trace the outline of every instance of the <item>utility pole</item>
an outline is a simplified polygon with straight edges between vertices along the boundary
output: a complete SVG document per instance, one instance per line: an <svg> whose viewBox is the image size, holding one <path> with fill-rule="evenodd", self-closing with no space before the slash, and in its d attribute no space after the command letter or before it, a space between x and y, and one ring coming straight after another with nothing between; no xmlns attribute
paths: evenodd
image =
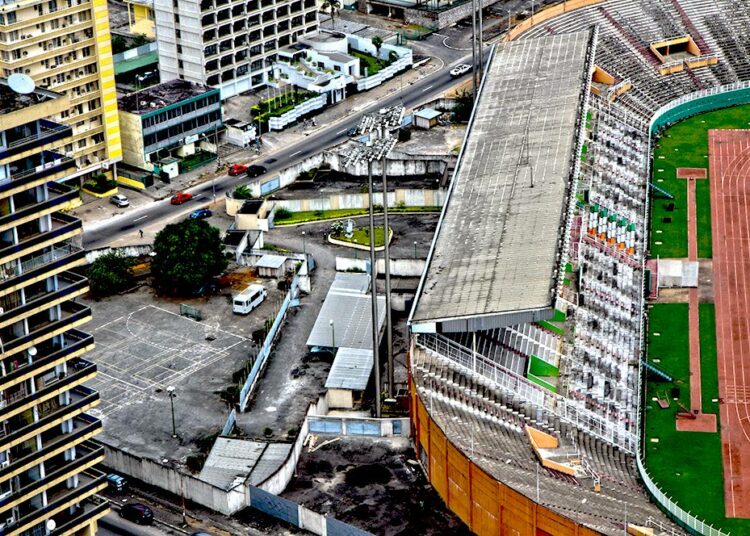
<svg viewBox="0 0 750 536"><path fill-rule="evenodd" d="M370 241L370 264L371 286L372 310L372 328L375 383L375 395L376 415L377 419L381 417L381 386L379 356L379 336L376 275L376 260L374 234L373 185L372 159L368 159L368 181L369 219Z"/></svg>
<svg viewBox="0 0 750 536"><path fill-rule="evenodd" d="M472 10L472 34L471 38L472 48L471 46L472 54L472 75L473 97L475 103L478 96L477 71L476 37L477 33L476 0L471 0Z"/></svg>
<svg viewBox="0 0 750 536"><path fill-rule="evenodd" d="M383 204L384 216L384 250L385 282L386 334L387 356L387 366L388 398L394 398L394 368L392 336L391 301L390 267L389 244L388 197L386 159L385 153L382 159Z"/></svg>
<svg viewBox="0 0 750 536"><path fill-rule="evenodd" d="M478 41L477 45L478 53L478 78L481 83L484 68L483 61L483 27L482 4L483 0L477 0L478 4Z"/></svg>

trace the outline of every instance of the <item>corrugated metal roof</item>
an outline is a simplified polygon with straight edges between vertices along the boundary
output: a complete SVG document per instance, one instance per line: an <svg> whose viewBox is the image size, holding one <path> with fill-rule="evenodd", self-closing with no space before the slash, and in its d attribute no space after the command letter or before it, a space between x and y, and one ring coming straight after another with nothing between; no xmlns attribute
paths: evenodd
<svg viewBox="0 0 750 536"><path fill-rule="evenodd" d="M432 108L428 108L414 112L414 116L430 120L439 117L442 113Z"/></svg>
<svg viewBox="0 0 750 536"><path fill-rule="evenodd" d="M283 265L287 258L283 256L273 255L267 254L269 255L263 255L260 259L255 265L256 268L265 268L278 269Z"/></svg>
<svg viewBox="0 0 750 536"><path fill-rule="evenodd" d="M337 352L325 385L325 389L334 389L365 390L372 370L374 361L373 352L371 349L360 349L341 347Z"/></svg>
<svg viewBox="0 0 750 536"><path fill-rule="evenodd" d="M250 476L250 484L257 485L277 471L288 455L292 445L285 443L270 443L219 437L214 444L200 474L200 479L224 489L228 489L237 483L242 482Z"/></svg>
<svg viewBox="0 0 750 536"><path fill-rule="evenodd" d="M371 326L372 322L371 297L367 292L369 285L369 276L365 274L336 274L336 278L331 286L307 341L307 346L344 347L362 349L372 349L372 335ZM382 329L385 319L385 300L384 296L378 296L378 328ZM333 322L333 330L330 323Z"/></svg>

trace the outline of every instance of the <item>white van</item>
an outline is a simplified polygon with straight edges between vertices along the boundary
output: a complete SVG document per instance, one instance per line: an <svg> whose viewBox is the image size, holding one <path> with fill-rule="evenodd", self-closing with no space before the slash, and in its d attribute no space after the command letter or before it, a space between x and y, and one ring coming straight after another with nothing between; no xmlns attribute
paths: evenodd
<svg viewBox="0 0 750 536"><path fill-rule="evenodd" d="M247 314L263 302L267 295L266 289L261 284L252 284L233 298L233 312L237 314Z"/></svg>

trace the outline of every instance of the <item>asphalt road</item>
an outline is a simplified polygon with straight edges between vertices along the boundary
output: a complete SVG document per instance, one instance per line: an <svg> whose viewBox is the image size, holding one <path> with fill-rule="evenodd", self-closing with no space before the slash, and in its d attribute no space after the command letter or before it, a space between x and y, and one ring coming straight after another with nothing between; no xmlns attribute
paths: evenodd
<svg viewBox="0 0 750 536"><path fill-rule="evenodd" d="M310 137L272 153L259 162L268 168L267 176L273 175L282 169L319 152L347 138L346 132L357 124L363 114L372 112L380 108L395 105L402 101L406 108L410 108L443 92L459 82L469 77L469 74L456 80L450 76L449 71L455 66L461 63L470 63L470 56L465 56L385 99L375 102L367 108L353 114L346 120L321 129L314 137ZM192 200L180 206L171 206L168 199L155 202L139 209L128 212L119 217L86 225L82 243L87 250L104 246L125 234L136 232L139 227L170 219L207 205L213 201L213 188L218 197L248 180L245 176L224 176L186 190L195 196Z"/></svg>
<svg viewBox="0 0 750 536"><path fill-rule="evenodd" d="M111 511L108 515L99 520L98 525L97 536L164 536L176 534L173 532L169 532L162 530L156 526L140 526L120 518L118 514Z"/></svg>

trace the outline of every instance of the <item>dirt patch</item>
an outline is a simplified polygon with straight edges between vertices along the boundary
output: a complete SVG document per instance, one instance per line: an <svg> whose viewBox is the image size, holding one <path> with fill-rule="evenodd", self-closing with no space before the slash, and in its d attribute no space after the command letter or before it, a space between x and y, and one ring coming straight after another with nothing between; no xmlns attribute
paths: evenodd
<svg viewBox="0 0 750 536"><path fill-rule="evenodd" d="M355 487L362 487L377 484L383 485L390 482L392 475L388 468L378 464L368 464L355 467L346 472L345 479L346 484Z"/></svg>

